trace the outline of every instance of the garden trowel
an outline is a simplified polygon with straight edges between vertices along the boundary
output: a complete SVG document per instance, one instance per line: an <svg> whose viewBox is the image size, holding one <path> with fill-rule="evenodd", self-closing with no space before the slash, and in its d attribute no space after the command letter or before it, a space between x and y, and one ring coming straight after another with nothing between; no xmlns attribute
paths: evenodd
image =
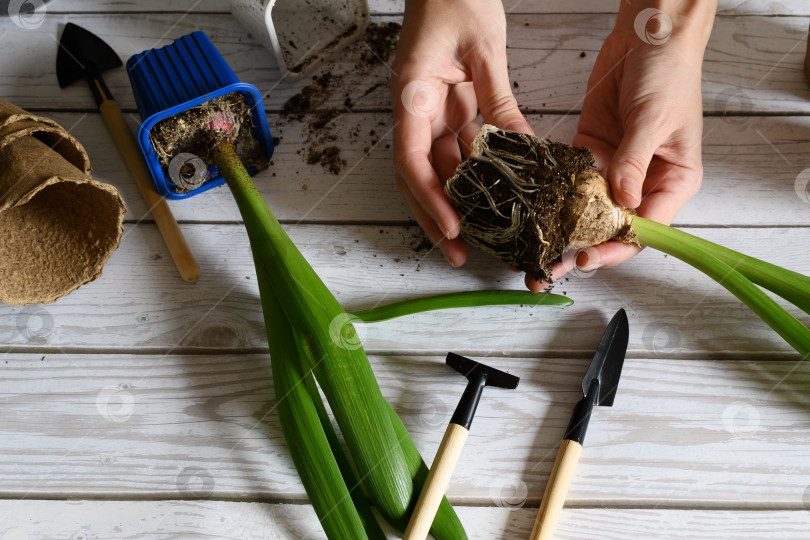
<svg viewBox="0 0 810 540"><path fill-rule="evenodd" d="M156 191L135 140L118 106L101 76L101 72L123 65L121 60L108 44L92 33L73 23L68 23L62 32L57 57L57 76L60 87L64 88L81 79L87 80L105 123L141 192L175 263L183 279L196 282L200 273L200 269L166 201Z"/></svg>
<svg viewBox="0 0 810 540"><path fill-rule="evenodd" d="M588 425L594 406L613 406L629 338L628 320L624 309L620 309L611 320L604 334L589 368L582 382L583 397L576 405L556 458L531 535L531 540L551 540L580 456Z"/></svg>

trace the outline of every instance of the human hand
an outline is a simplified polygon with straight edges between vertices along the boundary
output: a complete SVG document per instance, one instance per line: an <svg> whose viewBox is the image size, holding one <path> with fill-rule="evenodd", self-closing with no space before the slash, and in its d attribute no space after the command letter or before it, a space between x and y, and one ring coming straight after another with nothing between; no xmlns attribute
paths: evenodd
<svg viewBox="0 0 810 540"><path fill-rule="evenodd" d="M531 129L519 111L511 90L507 71L505 14L500 0L408 0L395 60L392 67L391 92L394 121L393 138L397 185L420 226L453 266L463 265L467 255L466 245L458 236L460 232L459 217L444 195L443 185L454 173L462 158L460 145L467 149L480 127L475 120L479 109L485 122L504 128L530 133Z"/></svg>
<svg viewBox="0 0 810 540"><path fill-rule="evenodd" d="M716 8L716 1L692 0L680 12L667 1L634 2L632 7L622 3L614 30L604 42L591 73L574 144L592 149L596 160L596 167L609 181L614 199L620 204L635 209L640 216L666 224L671 223L678 211L699 189L702 177L701 149L703 120L702 116L701 67ZM576 266L588 272L602 266L617 265L638 253L641 249L634 245L611 241L565 258L555 269L555 278ZM536 292L545 285L527 277L527 286Z"/></svg>

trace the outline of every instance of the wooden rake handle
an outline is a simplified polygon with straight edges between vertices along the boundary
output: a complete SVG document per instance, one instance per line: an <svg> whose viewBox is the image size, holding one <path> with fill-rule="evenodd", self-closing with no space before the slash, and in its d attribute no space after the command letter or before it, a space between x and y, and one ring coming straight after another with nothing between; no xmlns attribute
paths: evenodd
<svg viewBox="0 0 810 540"><path fill-rule="evenodd" d="M433 462L411 518L404 534L403 540L424 540L427 536L442 500L467 438L469 430L462 426L454 423L450 423L445 433Z"/></svg>
<svg viewBox="0 0 810 540"><path fill-rule="evenodd" d="M200 268L191 251L165 199L157 193L153 185L150 173L146 167L135 140L116 102L111 99L104 99L98 108L111 135L129 170L140 190L149 210L153 217L182 278L190 282L196 281L200 275Z"/></svg>
<svg viewBox="0 0 810 540"><path fill-rule="evenodd" d="M545 490L541 505L529 540L551 540L562 509L582 451L582 446L577 442L566 439L562 443L557 454L554 465Z"/></svg>

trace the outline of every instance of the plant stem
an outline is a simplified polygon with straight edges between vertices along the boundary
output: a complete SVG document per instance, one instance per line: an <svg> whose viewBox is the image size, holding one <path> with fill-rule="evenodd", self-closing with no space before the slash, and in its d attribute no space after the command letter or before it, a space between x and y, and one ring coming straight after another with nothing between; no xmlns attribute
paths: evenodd
<svg viewBox="0 0 810 540"><path fill-rule="evenodd" d="M676 235L685 239L724 262L742 274L751 281L775 293L806 312L810 314L810 277L798 273L746 255L733 250L673 228ZM636 216L633 224L640 223L644 219Z"/></svg>
<svg viewBox="0 0 810 540"><path fill-rule="evenodd" d="M573 304L572 300L564 296L550 293L534 293L527 291L497 290L480 290L445 294L406 300L352 313L356 317L366 323L379 322L407 315L428 311L455 308L501 305L528 305L569 306Z"/></svg>
<svg viewBox="0 0 810 540"><path fill-rule="evenodd" d="M805 358L810 358L810 330L739 272L720 259L705 245L694 241L695 237L672 228L634 215L633 226L640 243L674 256L706 274L728 290L743 302Z"/></svg>

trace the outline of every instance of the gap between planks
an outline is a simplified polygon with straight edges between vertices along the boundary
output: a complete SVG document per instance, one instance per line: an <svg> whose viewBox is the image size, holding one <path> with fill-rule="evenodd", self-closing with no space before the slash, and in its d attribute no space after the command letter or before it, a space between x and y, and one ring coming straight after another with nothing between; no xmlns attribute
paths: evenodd
<svg viewBox="0 0 810 540"><path fill-rule="evenodd" d="M118 355L122 354L142 356L200 356L269 354L269 347L243 347L239 348L217 347L143 347L121 348L12 346L0 348L0 356L16 354L40 354L45 356L64 355ZM745 363L755 361L800 361L795 352L785 351L762 352L758 351L739 350L733 351L712 352L710 356L706 351L698 351L675 353L659 352L654 360L673 360ZM524 349L513 351L482 351L475 349L452 348L454 353L481 358L569 359L587 359L593 357L594 348L576 350ZM386 350L367 347L365 351L368 356L413 357L435 356L442 357L449 351L443 349L410 351ZM645 349L630 349L624 356L628 359L650 359L649 351Z"/></svg>
<svg viewBox="0 0 810 540"><path fill-rule="evenodd" d="M306 496L298 497L246 497L210 496L203 499L192 497L184 498L172 493L163 494L107 493L87 493L65 492L39 493L34 497L28 497L26 493L0 492L0 501L25 501L29 502L46 501L145 502L216 502L278 504L300 506L309 506L310 502ZM753 501L749 503L741 502L732 504L710 501L684 501L680 504L674 503L665 504L641 499L628 503L595 500L588 503L566 502L565 509L592 510L600 509L619 510L650 510L673 511L683 510L704 511L759 512L782 511L808 511L807 505L800 501L795 504ZM491 499L469 500L458 501L451 497L450 501L453 506L459 508L495 508ZM529 497L520 508L531 509L535 512L539 509L540 497Z"/></svg>

